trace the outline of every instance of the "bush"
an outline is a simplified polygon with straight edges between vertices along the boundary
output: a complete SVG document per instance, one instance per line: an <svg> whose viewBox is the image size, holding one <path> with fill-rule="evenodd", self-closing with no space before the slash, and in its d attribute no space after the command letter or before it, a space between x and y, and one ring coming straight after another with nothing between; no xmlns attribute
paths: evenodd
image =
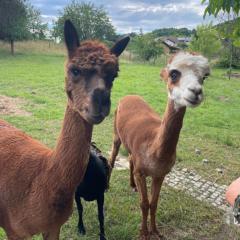
<svg viewBox="0 0 240 240"><path fill-rule="evenodd" d="M154 63L158 56L160 56L163 52L163 48L161 44L157 41L155 39L153 35L151 34L146 34L144 35L139 35L135 37L132 41L131 49L133 53L137 55L140 59L144 61L148 61L153 60Z"/></svg>
<svg viewBox="0 0 240 240"><path fill-rule="evenodd" d="M229 50L226 48L224 48L224 49L220 55L219 61L217 62L217 66L225 68L229 68L230 58ZM240 48L233 47L233 54L232 63L232 67L236 69L240 69Z"/></svg>
<svg viewBox="0 0 240 240"><path fill-rule="evenodd" d="M212 24L207 24L209 25L203 25L197 26L197 28L196 33L191 42L189 46L189 48L190 50L198 52L209 58L209 59L217 55L219 52L221 48L221 43L218 37L218 33L217 33L216 29L213 28Z"/></svg>

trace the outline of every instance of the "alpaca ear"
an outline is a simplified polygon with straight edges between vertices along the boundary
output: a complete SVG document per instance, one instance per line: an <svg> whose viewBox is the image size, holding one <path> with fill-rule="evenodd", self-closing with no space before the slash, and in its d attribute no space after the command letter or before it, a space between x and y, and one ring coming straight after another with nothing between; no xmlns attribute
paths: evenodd
<svg viewBox="0 0 240 240"><path fill-rule="evenodd" d="M74 53L79 46L79 40L78 35L76 29L73 24L70 20L66 20L64 26L64 36L65 42L68 52L68 54L69 58L73 57Z"/></svg>
<svg viewBox="0 0 240 240"><path fill-rule="evenodd" d="M165 67L164 70L163 68L160 74L161 78L166 82L168 81L168 71Z"/></svg>
<svg viewBox="0 0 240 240"><path fill-rule="evenodd" d="M124 50L128 44L130 40L130 38L131 37L128 36L124 37L117 41L111 49L111 53L117 56L117 57L121 55L121 54Z"/></svg>

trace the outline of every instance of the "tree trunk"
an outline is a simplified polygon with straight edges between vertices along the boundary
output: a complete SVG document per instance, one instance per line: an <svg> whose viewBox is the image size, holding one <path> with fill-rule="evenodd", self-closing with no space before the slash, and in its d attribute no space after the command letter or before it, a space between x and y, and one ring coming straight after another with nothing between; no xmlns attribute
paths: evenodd
<svg viewBox="0 0 240 240"><path fill-rule="evenodd" d="M229 63L228 76L229 80L231 79L232 69L233 52L233 39L232 41L231 37L229 37L233 31L233 24L232 24L228 27L227 32L227 34L229 38L229 42L230 40L229 45L230 43L229 48ZM230 14L228 14L228 22L230 22Z"/></svg>
<svg viewBox="0 0 240 240"><path fill-rule="evenodd" d="M232 69L233 55L233 43L231 38L230 43L230 57L229 66L228 75L230 81L231 79Z"/></svg>
<svg viewBox="0 0 240 240"><path fill-rule="evenodd" d="M11 48L11 54L14 55L14 40L10 40Z"/></svg>

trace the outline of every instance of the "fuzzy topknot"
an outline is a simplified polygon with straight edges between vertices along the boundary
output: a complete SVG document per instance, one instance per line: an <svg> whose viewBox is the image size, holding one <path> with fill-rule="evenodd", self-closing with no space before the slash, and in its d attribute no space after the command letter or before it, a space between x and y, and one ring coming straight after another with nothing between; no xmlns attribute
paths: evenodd
<svg viewBox="0 0 240 240"><path fill-rule="evenodd" d="M118 60L116 56L110 52L109 48L104 45L104 44L97 41L85 41L83 42L82 42L79 48L78 48L74 58L73 58L72 62L76 63L81 69L85 70L92 69L100 67L107 68L113 68L118 71Z"/></svg>
<svg viewBox="0 0 240 240"><path fill-rule="evenodd" d="M174 56L171 60L168 65L168 69L176 69L189 68L193 70L196 74L201 76L202 75L208 74L209 75L210 70L208 62L208 59L197 53L193 52L185 52L181 51L174 55Z"/></svg>

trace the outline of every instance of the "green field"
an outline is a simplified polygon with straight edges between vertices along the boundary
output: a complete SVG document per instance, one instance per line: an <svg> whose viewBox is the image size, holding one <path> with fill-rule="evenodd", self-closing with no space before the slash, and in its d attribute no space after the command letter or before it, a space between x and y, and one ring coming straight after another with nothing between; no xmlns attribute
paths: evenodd
<svg viewBox="0 0 240 240"><path fill-rule="evenodd" d="M229 81L225 76L226 71L221 69L213 69L211 76L205 81L205 101L201 106L195 109L188 109L184 120L184 124L178 146L177 166L196 170L201 175L220 184L228 184L239 176L240 166L240 79L234 78ZM4 119L53 148L61 126L66 102L64 90L64 55L60 53L41 53L22 52L13 57L0 48L0 95L20 98L25 100L22 108L33 114L29 116L0 115ZM165 186L162 190L162 198L158 210L158 223L162 230L169 239L184 240L231 240L240 239L240 232L233 228L229 228L224 222L223 213L212 207L198 201L180 192ZM128 94L137 94L143 96L155 110L162 114L166 104L167 96L165 83L160 80L159 74L162 66L156 66L133 63L121 60L119 77L115 80L112 92L112 110L110 116L101 124L94 129L93 140L105 153L111 149L113 112L119 99ZM106 193L106 236L111 240L128 240L137 238L140 221L140 213L137 194L131 192L128 182L128 171L114 171L110 191ZM62 227L61 239L97 239L98 227L95 203L87 203L85 209L85 223L87 231L86 237L79 237L76 230L77 218L76 210L68 222ZM195 148L201 149L201 155L195 155ZM215 169L219 167L223 169L223 174L219 174ZM208 164L201 163L204 158L209 160ZM5 235L0 231L0 239L3 240Z"/></svg>

